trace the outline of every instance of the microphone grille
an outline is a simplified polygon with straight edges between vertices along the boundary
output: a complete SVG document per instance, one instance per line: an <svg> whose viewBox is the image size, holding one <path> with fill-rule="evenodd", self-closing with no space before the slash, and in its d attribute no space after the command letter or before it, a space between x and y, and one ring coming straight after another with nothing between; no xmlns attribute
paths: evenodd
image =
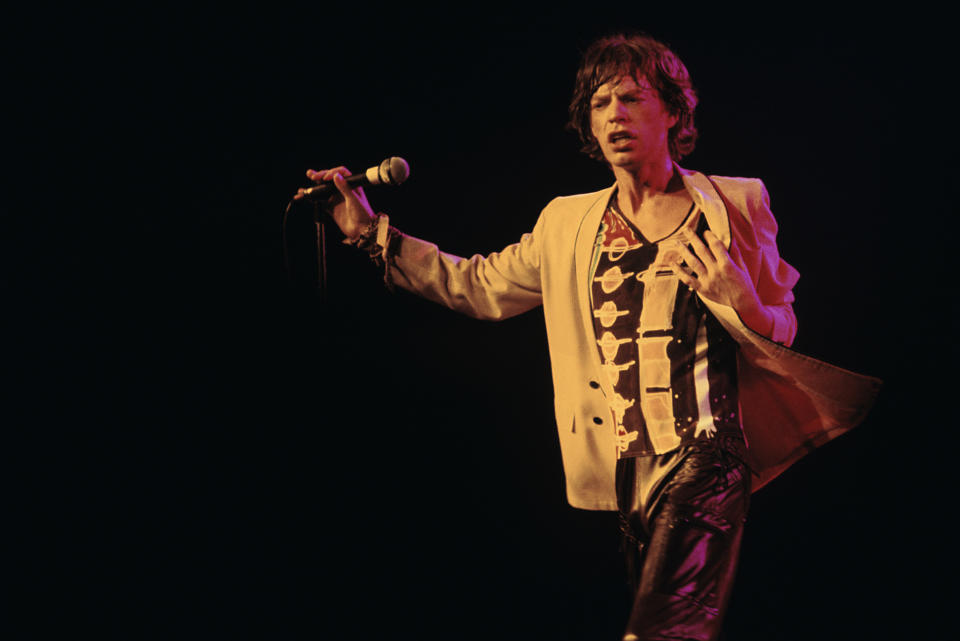
<svg viewBox="0 0 960 641"><path fill-rule="evenodd" d="M398 185L404 182L409 176L409 166L406 160L400 157L391 157L384 160L380 165L378 169L379 177L382 184L394 185Z"/></svg>

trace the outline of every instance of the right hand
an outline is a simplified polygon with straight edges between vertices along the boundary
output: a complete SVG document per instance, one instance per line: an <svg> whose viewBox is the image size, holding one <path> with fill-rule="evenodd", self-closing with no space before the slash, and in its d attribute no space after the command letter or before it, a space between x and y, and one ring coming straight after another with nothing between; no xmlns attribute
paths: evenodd
<svg viewBox="0 0 960 641"><path fill-rule="evenodd" d="M318 184L325 182L333 181L342 198L333 198L329 204L334 204L331 211L331 215L345 236L351 241L356 239L376 218L362 188L350 189L344 178L352 174L347 168L341 166L331 169L314 170L308 169L306 173L308 179ZM295 201L303 198L303 187L294 196Z"/></svg>

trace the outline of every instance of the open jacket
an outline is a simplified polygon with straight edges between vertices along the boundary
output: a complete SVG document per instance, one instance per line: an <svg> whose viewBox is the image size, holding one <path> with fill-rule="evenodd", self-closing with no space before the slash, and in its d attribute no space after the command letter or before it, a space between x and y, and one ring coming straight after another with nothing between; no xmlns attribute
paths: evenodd
<svg viewBox="0 0 960 641"><path fill-rule="evenodd" d="M606 400L614 393L602 371L590 300L591 265L601 219L613 190L612 186L599 192L556 198L544 208L533 230L499 253L463 258L444 253L431 243L404 235L388 270L393 283L467 315L490 320L504 319L543 304L555 394L555 409L569 504L582 509L616 510L615 475L616 451L613 416ZM779 256L775 240L777 227L761 180L710 176L678 168L687 189L713 231L727 247L733 260L750 274L762 302L771 308L775 319L771 340L747 328L734 309L701 297L704 303L740 346L738 378L742 421L747 443L747 462L755 474L753 489L759 489L808 452L857 425L866 414L880 389L880 381L839 368L788 349L796 333L792 288L800 275Z"/></svg>

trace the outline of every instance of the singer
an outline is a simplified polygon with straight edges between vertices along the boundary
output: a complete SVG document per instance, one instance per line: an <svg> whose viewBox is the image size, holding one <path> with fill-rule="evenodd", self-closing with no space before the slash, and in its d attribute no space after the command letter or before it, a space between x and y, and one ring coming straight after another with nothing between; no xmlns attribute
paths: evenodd
<svg viewBox="0 0 960 641"><path fill-rule="evenodd" d="M547 204L531 232L500 252L466 259L441 252L435 245L399 232L384 215L375 215L362 189L350 189L346 167L306 172L316 184L333 181L341 196L331 213L346 237L384 266L389 282L471 316L496 321L543 305L552 365L556 415L569 503L578 509L619 511L635 597L623 639L717 639L731 591L750 495L811 450L850 429L864 419L881 383L789 350L797 330L792 290L800 274L779 255L767 189L759 179L708 176L677 164L694 149L696 93L685 65L667 46L649 37L616 35L595 41L584 54L576 79L568 125L580 135L584 152L611 168L614 184L592 193L559 197Z"/></svg>

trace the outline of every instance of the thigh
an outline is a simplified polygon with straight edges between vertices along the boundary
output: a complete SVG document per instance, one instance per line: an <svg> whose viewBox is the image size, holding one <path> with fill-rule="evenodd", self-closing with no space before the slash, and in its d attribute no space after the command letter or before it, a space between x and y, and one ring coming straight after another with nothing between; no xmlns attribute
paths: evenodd
<svg viewBox="0 0 960 641"><path fill-rule="evenodd" d="M706 640L716 638L732 585L750 495L750 473L743 464L722 452L706 448L689 454L664 488L653 519L651 537L644 556L639 584L628 630L641 639L673 638Z"/></svg>

